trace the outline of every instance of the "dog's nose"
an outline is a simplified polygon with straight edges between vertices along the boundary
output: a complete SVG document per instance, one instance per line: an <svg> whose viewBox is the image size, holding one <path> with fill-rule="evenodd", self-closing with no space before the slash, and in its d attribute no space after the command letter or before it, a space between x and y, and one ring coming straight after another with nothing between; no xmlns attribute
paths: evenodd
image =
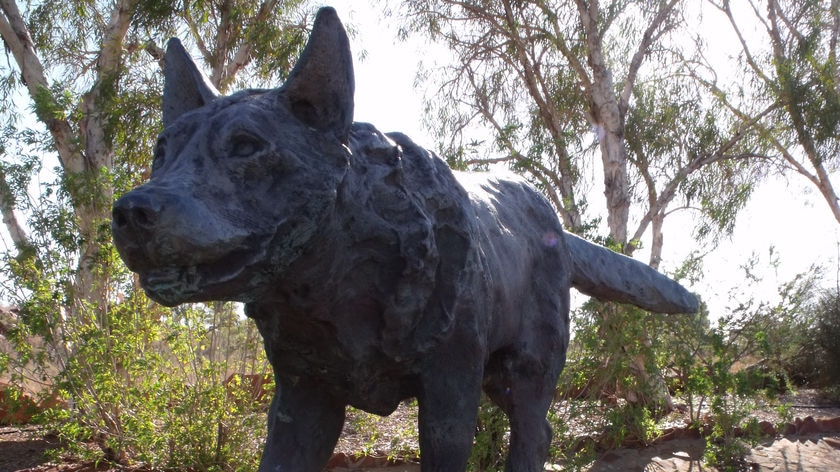
<svg viewBox="0 0 840 472"><path fill-rule="evenodd" d="M161 205L158 199L146 192L138 191L132 191L116 201L113 207L112 214L112 228L117 231L124 232L134 232L147 233L153 230L157 224L161 209Z"/></svg>

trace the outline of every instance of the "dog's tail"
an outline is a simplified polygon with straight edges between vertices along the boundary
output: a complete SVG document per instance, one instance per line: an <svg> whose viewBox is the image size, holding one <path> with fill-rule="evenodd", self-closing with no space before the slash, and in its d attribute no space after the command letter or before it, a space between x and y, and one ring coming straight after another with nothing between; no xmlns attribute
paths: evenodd
<svg viewBox="0 0 840 472"><path fill-rule="evenodd" d="M566 232L566 239L571 255L573 268L572 275L572 286L587 295L606 300L632 304L649 311L664 313L695 313L698 309L698 301L694 296L678 283L645 264Z"/></svg>

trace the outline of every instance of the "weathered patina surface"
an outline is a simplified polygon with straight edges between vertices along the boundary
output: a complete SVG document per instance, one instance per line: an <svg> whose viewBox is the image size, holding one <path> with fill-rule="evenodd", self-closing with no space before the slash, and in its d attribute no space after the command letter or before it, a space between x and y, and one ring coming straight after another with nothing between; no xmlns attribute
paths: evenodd
<svg viewBox="0 0 840 472"><path fill-rule="evenodd" d="M403 398L417 397L423 471L464 471L472 442L481 389L508 414L511 425L508 471L541 471L552 433L545 419L569 340L569 289L574 285L587 293L664 312L692 312L698 302L678 284L640 263L565 233L553 209L539 193L518 177L453 173L442 160L400 133L383 134L371 125L352 122L354 79L348 39L334 9L319 11L310 41L288 80L279 89L243 91L230 96L219 96L176 39L169 42L166 57L163 125L149 182L123 196L114 204L112 225L116 246L151 298L165 305L212 300L241 300L262 334L278 387L269 412L267 438L260 471L321 471L342 429L346 405L387 416Z"/></svg>

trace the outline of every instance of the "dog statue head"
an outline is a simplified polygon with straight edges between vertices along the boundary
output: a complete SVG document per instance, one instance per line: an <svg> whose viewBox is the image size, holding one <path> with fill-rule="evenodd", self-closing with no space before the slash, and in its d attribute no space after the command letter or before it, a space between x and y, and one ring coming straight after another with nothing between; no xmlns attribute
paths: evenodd
<svg viewBox="0 0 840 472"><path fill-rule="evenodd" d="M295 260L335 203L337 187L347 169L349 151L347 147L353 116L354 76L348 38L334 10L325 7L317 16L313 33L298 62L283 85L272 90L247 90L222 97L175 38L169 41L165 58L165 83L163 99L163 129L158 138L149 181L120 198L113 207L112 230L116 247L129 269L139 274L141 283L151 298L169 307L184 302L215 300L252 301L273 278Z"/></svg>

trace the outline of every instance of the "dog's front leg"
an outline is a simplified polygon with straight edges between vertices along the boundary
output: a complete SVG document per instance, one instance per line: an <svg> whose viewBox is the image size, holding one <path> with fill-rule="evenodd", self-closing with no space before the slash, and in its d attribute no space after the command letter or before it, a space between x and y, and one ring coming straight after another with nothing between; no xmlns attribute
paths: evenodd
<svg viewBox="0 0 840 472"><path fill-rule="evenodd" d="M309 379L299 378L294 381L281 375L276 375L276 391L270 407L268 418L268 430L265 447L258 472L320 472L327 463L339 437L345 417L345 404L328 394L323 386Z"/></svg>

